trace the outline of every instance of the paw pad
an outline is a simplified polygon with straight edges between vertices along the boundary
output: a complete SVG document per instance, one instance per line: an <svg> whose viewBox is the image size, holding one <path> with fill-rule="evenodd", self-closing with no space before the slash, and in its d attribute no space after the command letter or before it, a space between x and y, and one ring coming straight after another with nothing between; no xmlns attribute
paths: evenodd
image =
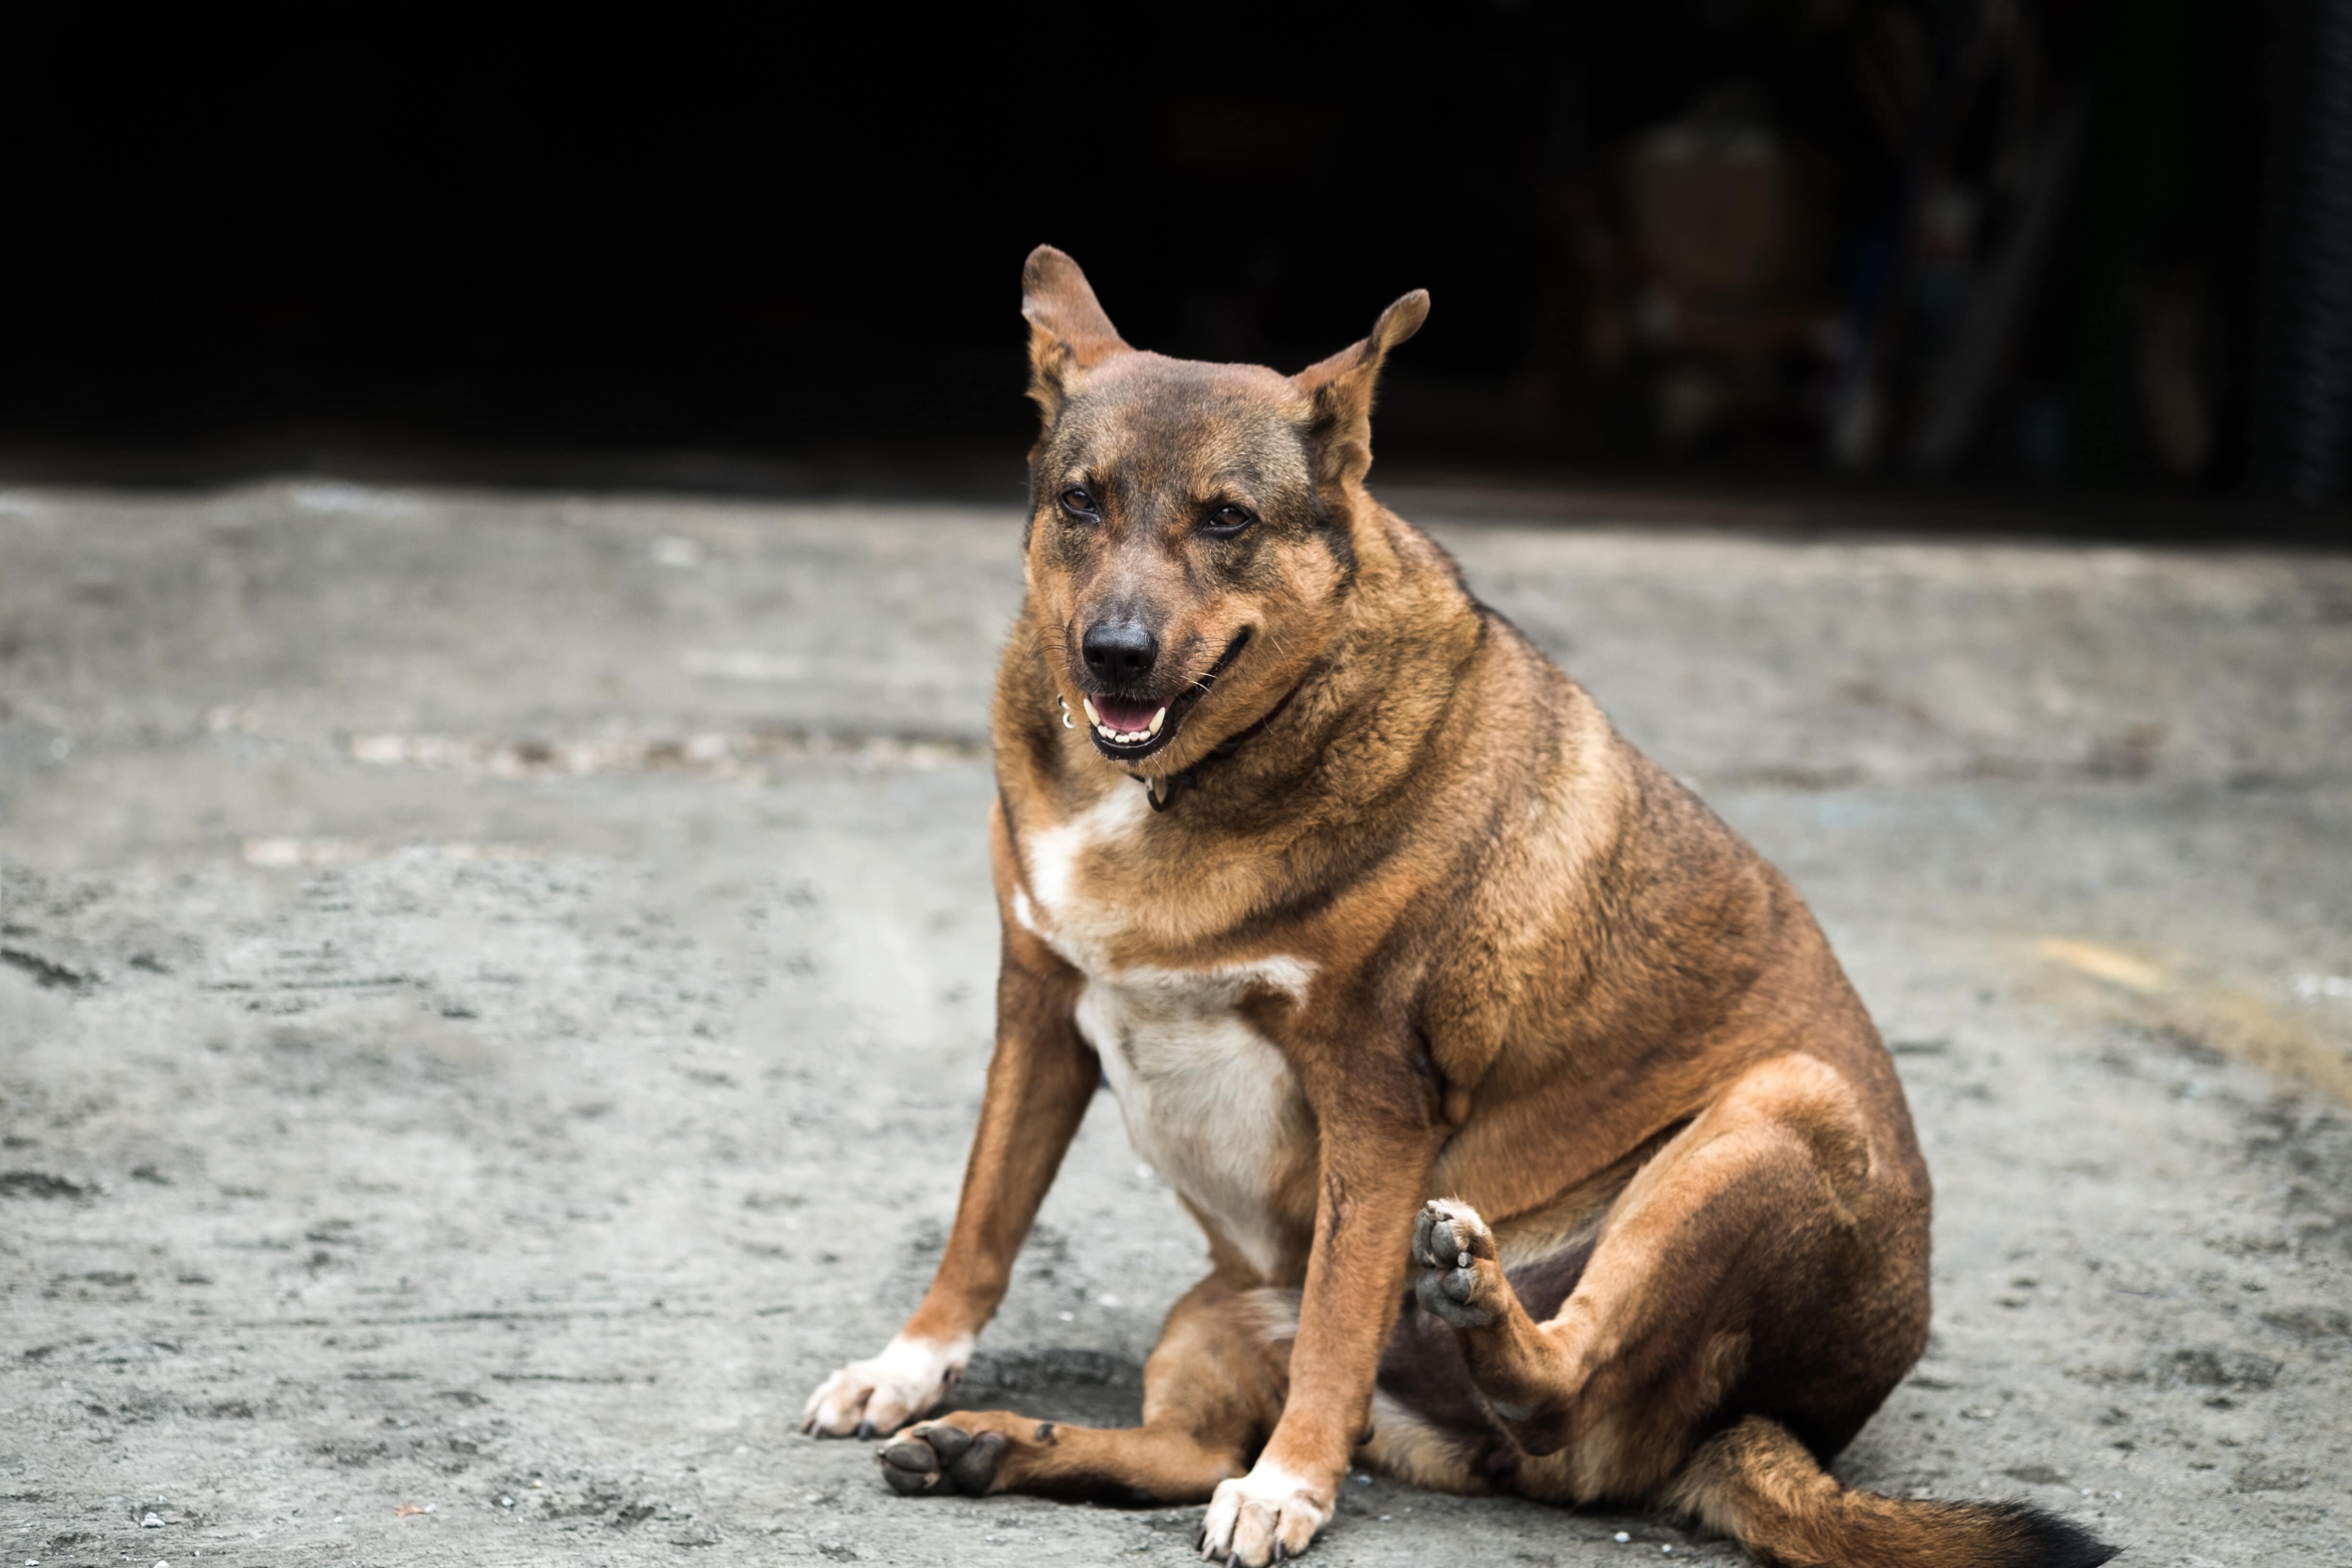
<svg viewBox="0 0 2352 1568"><path fill-rule="evenodd" d="M1480 1302L1486 1270L1494 1267L1496 1250L1492 1235L1475 1211L1465 1205L1449 1200L1432 1200L1417 1217L1412 1252L1412 1262L1424 1271L1416 1285L1416 1298L1426 1310L1458 1328L1486 1327L1495 1321L1495 1311Z"/></svg>
<svg viewBox="0 0 2352 1568"><path fill-rule="evenodd" d="M911 1427L877 1451L877 1458L887 1484L901 1496L917 1496L942 1490L977 1496L989 1490L1008 1441L1003 1434L992 1431L971 1434L943 1421Z"/></svg>

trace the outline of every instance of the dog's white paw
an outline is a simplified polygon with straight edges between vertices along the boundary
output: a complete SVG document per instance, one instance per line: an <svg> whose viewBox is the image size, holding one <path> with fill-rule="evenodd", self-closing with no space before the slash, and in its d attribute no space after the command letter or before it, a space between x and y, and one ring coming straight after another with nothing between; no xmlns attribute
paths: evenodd
<svg viewBox="0 0 2352 1568"><path fill-rule="evenodd" d="M1319 1487L1279 1467L1262 1462L1247 1475L1219 1483L1207 1510L1201 1545L1203 1557L1258 1567L1300 1554L1332 1515L1334 1500L1329 1487Z"/></svg>
<svg viewBox="0 0 2352 1568"><path fill-rule="evenodd" d="M811 1395L803 1409L800 1430L819 1435L868 1436L891 1434L927 1412L942 1398L963 1371L972 1347L970 1341L945 1342L899 1335L876 1356L854 1363L830 1375Z"/></svg>

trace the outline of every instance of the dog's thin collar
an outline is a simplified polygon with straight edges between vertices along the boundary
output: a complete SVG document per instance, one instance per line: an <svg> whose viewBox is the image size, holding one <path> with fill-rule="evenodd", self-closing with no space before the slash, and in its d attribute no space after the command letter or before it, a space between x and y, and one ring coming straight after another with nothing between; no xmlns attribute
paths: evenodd
<svg viewBox="0 0 2352 1568"><path fill-rule="evenodd" d="M1274 707L1251 725L1221 742L1192 767L1176 773L1159 778L1138 780L1144 787L1154 813L1167 811L1182 789L1198 786L1197 770L1208 763L1228 758L1272 722L1298 693L1305 684L1304 677Z"/></svg>

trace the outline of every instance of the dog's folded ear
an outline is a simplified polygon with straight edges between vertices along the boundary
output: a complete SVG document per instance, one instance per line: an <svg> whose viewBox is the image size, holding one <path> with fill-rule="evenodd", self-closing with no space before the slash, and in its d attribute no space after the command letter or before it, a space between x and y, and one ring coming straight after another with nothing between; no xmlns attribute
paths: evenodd
<svg viewBox="0 0 2352 1568"><path fill-rule="evenodd" d="M1319 485L1335 491L1362 479L1370 466L1370 423L1375 384L1387 352L1414 335L1427 317L1431 298L1425 289L1416 289L1397 300L1381 313L1369 336L1297 374L1293 382L1310 398L1314 410L1308 435Z"/></svg>
<svg viewBox="0 0 2352 1568"><path fill-rule="evenodd" d="M1129 348L1104 312L1081 268L1068 255L1051 246L1040 245L1029 255L1023 272L1023 314L1030 325L1031 396L1048 423L1055 417L1080 373Z"/></svg>

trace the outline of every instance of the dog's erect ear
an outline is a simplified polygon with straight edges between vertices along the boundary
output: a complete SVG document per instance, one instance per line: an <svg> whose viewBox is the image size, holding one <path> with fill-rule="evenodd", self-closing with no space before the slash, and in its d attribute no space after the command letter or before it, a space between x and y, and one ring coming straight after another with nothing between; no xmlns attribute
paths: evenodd
<svg viewBox="0 0 2352 1568"><path fill-rule="evenodd" d="M1293 382L1312 399L1314 412L1309 435L1319 485L1335 489L1361 479L1370 466L1370 419L1376 379L1387 352L1415 334L1427 317L1431 300L1426 290L1417 289L1398 299L1381 314L1370 336L1296 374Z"/></svg>
<svg viewBox="0 0 2352 1568"><path fill-rule="evenodd" d="M1031 396L1048 423L1055 416L1077 374L1118 353L1129 351L1099 304L1082 270L1071 258L1054 247L1041 245L1029 255L1023 272L1023 314L1030 325Z"/></svg>

